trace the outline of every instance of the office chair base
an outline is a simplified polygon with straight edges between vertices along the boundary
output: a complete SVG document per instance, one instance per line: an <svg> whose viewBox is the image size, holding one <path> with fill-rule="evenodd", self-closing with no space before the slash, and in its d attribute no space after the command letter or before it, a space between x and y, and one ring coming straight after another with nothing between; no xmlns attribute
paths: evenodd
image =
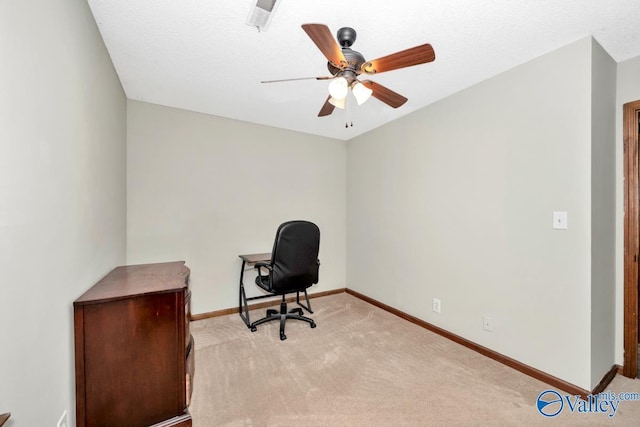
<svg viewBox="0 0 640 427"><path fill-rule="evenodd" d="M266 317L253 322L250 326L251 333L257 331L257 326L265 322L280 320L280 340L286 340L285 329L285 324L287 319L292 319L304 321L310 324L311 329L317 326L314 320L302 315L303 313L302 308L295 308L287 312L287 304L285 301L283 295L283 300L280 305L280 311L272 309L267 309Z"/></svg>
<svg viewBox="0 0 640 427"><path fill-rule="evenodd" d="M265 298L273 297L273 295L262 295L248 298L245 293L244 286L242 280L242 273L244 270L244 261L243 264L243 269L241 272L240 284L239 301L238 313L247 327L253 330L249 312L249 307L248 302L253 300ZM313 314L310 302L306 289L303 290L306 304L300 303L300 291L296 291L296 301L299 306L305 309L309 313Z"/></svg>

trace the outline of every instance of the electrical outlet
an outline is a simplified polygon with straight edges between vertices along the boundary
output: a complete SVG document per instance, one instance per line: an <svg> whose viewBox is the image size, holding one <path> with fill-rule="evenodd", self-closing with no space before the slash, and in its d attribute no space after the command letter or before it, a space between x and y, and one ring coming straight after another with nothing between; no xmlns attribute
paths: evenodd
<svg viewBox="0 0 640 427"><path fill-rule="evenodd" d="M437 313L441 313L441 302L439 299L435 298L433 298L432 307L433 311Z"/></svg>
<svg viewBox="0 0 640 427"><path fill-rule="evenodd" d="M483 328L485 331L492 332L493 328L493 326L492 319L488 316L483 316Z"/></svg>
<svg viewBox="0 0 640 427"><path fill-rule="evenodd" d="M67 421L67 411L65 410L62 414L56 425L56 427L66 427L68 426Z"/></svg>

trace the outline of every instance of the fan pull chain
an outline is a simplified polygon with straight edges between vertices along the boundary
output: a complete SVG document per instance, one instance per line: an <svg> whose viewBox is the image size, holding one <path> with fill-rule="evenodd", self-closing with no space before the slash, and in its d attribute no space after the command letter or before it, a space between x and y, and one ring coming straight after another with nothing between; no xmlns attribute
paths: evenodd
<svg viewBox="0 0 640 427"><path fill-rule="evenodd" d="M344 107L345 113L345 128L353 127L353 123L350 116L351 109L349 108L350 104L350 100L348 95L345 100L345 109Z"/></svg>

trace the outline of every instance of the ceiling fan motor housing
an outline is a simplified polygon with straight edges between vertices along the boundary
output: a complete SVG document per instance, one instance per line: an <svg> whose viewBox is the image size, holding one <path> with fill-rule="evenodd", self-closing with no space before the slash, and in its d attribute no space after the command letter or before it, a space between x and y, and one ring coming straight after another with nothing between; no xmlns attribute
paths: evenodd
<svg viewBox="0 0 640 427"><path fill-rule="evenodd" d="M350 85L361 72L361 66L366 62L364 56L358 52L353 50L350 48L356 40L357 34L353 28L347 27L343 27L338 30L337 35L337 40L342 49L343 56L348 64L342 68L337 67L330 62L327 63L327 66L332 75L345 77Z"/></svg>
<svg viewBox="0 0 640 427"><path fill-rule="evenodd" d="M354 77L360 74L362 64L366 63L364 56L360 53L349 48L342 48L342 52L347 63L347 65L343 68L339 68L335 66L329 61L327 64L328 69L332 75L341 75L341 72L343 72L354 75Z"/></svg>

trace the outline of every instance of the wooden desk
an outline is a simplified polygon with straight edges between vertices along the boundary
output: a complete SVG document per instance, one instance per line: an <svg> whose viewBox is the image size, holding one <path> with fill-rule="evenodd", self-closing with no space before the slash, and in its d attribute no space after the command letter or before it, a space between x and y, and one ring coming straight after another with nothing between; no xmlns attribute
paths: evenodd
<svg viewBox="0 0 640 427"><path fill-rule="evenodd" d="M238 255L242 260L242 264L240 273L239 288L239 306L238 311L240 316L243 320L247 327L251 328L251 323L249 315L248 301L271 297L274 295L263 295L247 298L246 295L243 280L245 266L254 264L258 262L268 262L271 258L271 253L261 253L259 254L252 254Z"/></svg>
<svg viewBox="0 0 640 427"><path fill-rule="evenodd" d="M260 253L262 254L257 254L239 255L239 257L243 260L243 264L254 264L258 262L266 262L270 261L271 257L271 253Z"/></svg>

